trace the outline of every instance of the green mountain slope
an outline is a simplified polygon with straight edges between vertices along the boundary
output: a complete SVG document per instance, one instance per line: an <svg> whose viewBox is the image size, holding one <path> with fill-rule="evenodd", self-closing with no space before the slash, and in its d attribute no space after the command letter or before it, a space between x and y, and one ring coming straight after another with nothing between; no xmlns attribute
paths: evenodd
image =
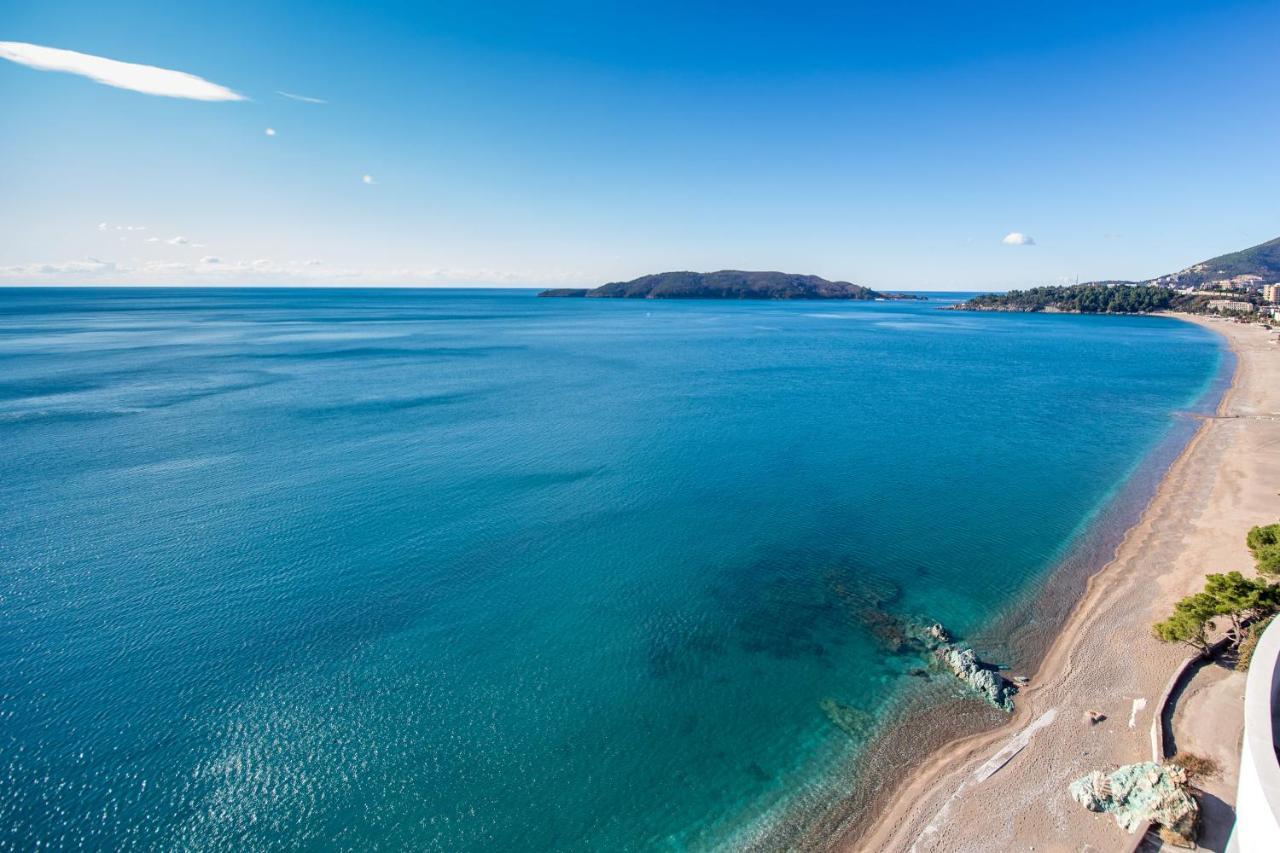
<svg viewBox="0 0 1280 853"><path fill-rule="evenodd" d="M1189 285L1200 286L1245 275L1259 276L1264 283L1280 282L1280 237L1258 245L1239 251L1222 255L1202 262L1175 273L1150 280L1151 283L1176 283L1181 286Z"/></svg>

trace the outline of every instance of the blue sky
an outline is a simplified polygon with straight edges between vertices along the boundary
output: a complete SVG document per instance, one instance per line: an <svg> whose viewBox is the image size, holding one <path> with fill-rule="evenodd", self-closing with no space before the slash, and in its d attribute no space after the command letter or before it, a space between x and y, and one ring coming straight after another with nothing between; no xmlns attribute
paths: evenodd
<svg viewBox="0 0 1280 853"><path fill-rule="evenodd" d="M149 94L1 60L0 281L40 283L405 283L592 284L670 269L783 269L889 288L992 289L1093 278L1148 277L1280 235L1280 4L1273 2L1000 3L868 4L338 3L0 2L0 39L192 74L245 99L203 100ZM1007 245L1012 231L1030 236L1035 244Z"/></svg>

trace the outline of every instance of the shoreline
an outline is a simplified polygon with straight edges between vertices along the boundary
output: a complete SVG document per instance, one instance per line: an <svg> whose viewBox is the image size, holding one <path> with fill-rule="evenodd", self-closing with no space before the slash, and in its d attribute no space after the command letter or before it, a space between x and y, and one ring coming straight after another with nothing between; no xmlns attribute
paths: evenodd
<svg viewBox="0 0 1280 853"><path fill-rule="evenodd" d="M1048 764L1074 764L1087 769L1149 758L1147 731L1158 694L1134 683L1144 679L1163 683L1168 669L1150 658L1182 659L1181 650L1159 644L1147 634L1153 615L1196 586L1206 572L1246 567L1244 562L1162 571L1159 559L1144 559L1157 527L1186 532L1186 520L1220 485L1216 470L1231 449L1219 434L1234 432L1217 428L1243 403L1246 408L1269 395L1266 381L1251 381L1260 370L1258 346L1266 347L1267 332L1255 326L1234 326L1185 315L1165 315L1218 333L1235 360L1230 382L1223 390L1213 414L1206 416L1165 470L1146 504L1100 568L1085 572L1081 590L1039 654L1030 659L1031 683L1022 690L1013 716L991 729L971 719L966 728L951 726L951 737L940 737L915 761L899 769L898 784L859 799L872 817L828 825L823 848L842 850L989 850L992 835L1042 850L1075 849L1086 839L1106 849L1124 842L1120 829L1075 805L1065 795L1065 786L1074 776L1048 771ZM1115 679L1109 698L1079 685L1076 656L1085 644L1106 652L1132 677ZM1148 641L1143 656L1115 655L1116 618L1108 618L1120 595L1144 584L1154 602L1119 609L1130 642ZM974 769L1021 732L1006 768L988 779ZM892 751L886 744L909 740L919 721L909 717L887 731L869 753ZM1105 706L1110 737L1081 723L1081 704ZM1007 803L1005 832L992 819L993 803ZM1234 549L1244 555L1243 534L1253 519L1240 518ZM1072 743L1067 757L1053 744ZM1215 549L1229 545L1229 534Z"/></svg>

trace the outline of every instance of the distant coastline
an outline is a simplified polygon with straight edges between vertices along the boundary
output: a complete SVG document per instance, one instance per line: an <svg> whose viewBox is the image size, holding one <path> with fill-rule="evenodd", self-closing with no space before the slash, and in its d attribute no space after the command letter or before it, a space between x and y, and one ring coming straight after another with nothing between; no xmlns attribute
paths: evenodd
<svg viewBox="0 0 1280 853"><path fill-rule="evenodd" d="M947 310L1032 313L1143 314L1165 311L1249 317L1276 305L1275 291L1280 285L1280 237L1244 250L1206 260L1177 272L1142 281L1108 280L1061 286L1045 286L979 295L951 306Z"/></svg>
<svg viewBox="0 0 1280 853"><path fill-rule="evenodd" d="M1003 294L982 294L943 308L947 310L977 312L1142 315L1164 312L1207 313L1214 308L1215 303L1210 296L1200 293L1193 294L1177 292L1169 288L1150 285L1097 283L1066 286L1037 287L1026 290L1013 290Z"/></svg>

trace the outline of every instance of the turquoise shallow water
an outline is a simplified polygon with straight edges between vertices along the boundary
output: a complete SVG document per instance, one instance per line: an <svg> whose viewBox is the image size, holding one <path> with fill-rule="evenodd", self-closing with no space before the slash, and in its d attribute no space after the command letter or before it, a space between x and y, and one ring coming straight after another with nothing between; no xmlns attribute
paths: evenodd
<svg viewBox="0 0 1280 853"><path fill-rule="evenodd" d="M480 850L695 849L728 844L781 825L803 828L837 794L864 734L835 727L822 707L831 698L866 715L866 731L944 681L910 677L920 659L888 651L875 632L876 613L935 618L972 635L1027 597L1146 457L1189 432L1186 410L1204 406L1223 358L1217 340L1199 328L1167 319L951 314L924 304L733 303L549 300L503 291L0 290L0 848L303 848Z"/></svg>

